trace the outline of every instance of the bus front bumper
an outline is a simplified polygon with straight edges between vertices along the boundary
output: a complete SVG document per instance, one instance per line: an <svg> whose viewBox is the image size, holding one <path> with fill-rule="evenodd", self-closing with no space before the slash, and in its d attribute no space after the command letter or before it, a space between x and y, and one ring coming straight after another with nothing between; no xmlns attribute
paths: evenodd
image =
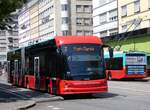
<svg viewBox="0 0 150 110"><path fill-rule="evenodd" d="M91 93L101 93L106 92L108 91L107 80L105 79L101 80L97 80L81 81L70 81L62 80L60 83L60 94L76 94Z"/></svg>

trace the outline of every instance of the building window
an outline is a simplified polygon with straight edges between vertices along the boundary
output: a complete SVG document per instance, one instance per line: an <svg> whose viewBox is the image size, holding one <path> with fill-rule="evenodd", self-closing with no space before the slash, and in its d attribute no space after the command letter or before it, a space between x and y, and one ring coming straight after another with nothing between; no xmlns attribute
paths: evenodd
<svg viewBox="0 0 150 110"><path fill-rule="evenodd" d="M100 15L99 16L100 20L100 24L103 24L107 22L107 13L105 13Z"/></svg>
<svg viewBox="0 0 150 110"><path fill-rule="evenodd" d="M62 6L61 4L62 11L67 11L68 9L68 5L67 4L63 4Z"/></svg>
<svg viewBox="0 0 150 110"><path fill-rule="evenodd" d="M134 3L134 12L136 13L140 12L140 0L136 0Z"/></svg>
<svg viewBox="0 0 150 110"><path fill-rule="evenodd" d="M84 21L84 25L89 26L93 25L92 24L92 19L88 18L85 18Z"/></svg>
<svg viewBox="0 0 150 110"><path fill-rule="evenodd" d="M109 14L109 21L116 21L117 19L117 9L110 11Z"/></svg>
<svg viewBox="0 0 150 110"><path fill-rule="evenodd" d="M84 35L88 35L86 36L92 35L92 31L84 31Z"/></svg>
<svg viewBox="0 0 150 110"><path fill-rule="evenodd" d="M79 25L83 25L83 18L76 18L76 24Z"/></svg>
<svg viewBox="0 0 150 110"><path fill-rule="evenodd" d="M102 37L106 37L107 35L107 31L103 31L101 32L100 33L101 38Z"/></svg>
<svg viewBox="0 0 150 110"><path fill-rule="evenodd" d="M84 12L91 13L92 11L92 6L90 5L84 5Z"/></svg>
<svg viewBox="0 0 150 110"><path fill-rule="evenodd" d="M67 17L63 17L62 20L62 24L68 24L69 22L69 18Z"/></svg>
<svg viewBox="0 0 150 110"><path fill-rule="evenodd" d="M77 30L76 34L79 36L82 36L83 35L83 31L81 30Z"/></svg>
<svg viewBox="0 0 150 110"><path fill-rule="evenodd" d="M150 0L148 0L148 7L150 10Z"/></svg>
<svg viewBox="0 0 150 110"><path fill-rule="evenodd" d="M107 0L99 0L99 5L101 6L107 3Z"/></svg>
<svg viewBox="0 0 150 110"><path fill-rule="evenodd" d="M3 36L5 36L5 31L0 31L0 35Z"/></svg>
<svg viewBox="0 0 150 110"><path fill-rule="evenodd" d="M0 47L0 51L4 52L4 50L5 52L7 48L5 47Z"/></svg>
<svg viewBox="0 0 150 110"><path fill-rule="evenodd" d="M118 33L118 29L117 28L109 30L109 34L110 36L115 35L119 34Z"/></svg>
<svg viewBox="0 0 150 110"><path fill-rule="evenodd" d="M50 21L49 16L49 15L45 17L42 19L42 24L45 24L49 22Z"/></svg>
<svg viewBox="0 0 150 110"><path fill-rule="evenodd" d="M123 25L122 28L122 32L126 32L127 30L127 25Z"/></svg>
<svg viewBox="0 0 150 110"><path fill-rule="evenodd" d="M62 35L65 36L69 35L69 33L66 29L66 31L62 31Z"/></svg>
<svg viewBox="0 0 150 110"><path fill-rule="evenodd" d="M23 30L27 28L25 24L24 23L21 27L22 31Z"/></svg>
<svg viewBox="0 0 150 110"><path fill-rule="evenodd" d="M126 6L122 6L122 17L127 16L127 6L125 5Z"/></svg>
<svg viewBox="0 0 150 110"><path fill-rule="evenodd" d="M76 12L83 12L83 6L81 5L76 5Z"/></svg>
<svg viewBox="0 0 150 110"><path fill-rule="evenodd" d="M6 58L6 55L0 55L0 61L6 60L7 56ZM1 51L1 47L0 49ZM5 49L4 51L6 51Z"/></svg>
<svg viewBox="0 0 150 110"><path fill-rule="evenodd" d="M12 36L18 36L18 31L8 31L9 35Z"/></svg>

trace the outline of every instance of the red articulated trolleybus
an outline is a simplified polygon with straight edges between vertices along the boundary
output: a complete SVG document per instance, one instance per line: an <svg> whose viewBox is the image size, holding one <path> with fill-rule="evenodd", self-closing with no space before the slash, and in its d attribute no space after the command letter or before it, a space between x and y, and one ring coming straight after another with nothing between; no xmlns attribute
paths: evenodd
<svg viewBox="0 0 150 110"><path fill-rule="evenodd" d="M14 85L28 88L38 90L46 91L52 94L62 95L69 94L93 93L107 92L108 86L107 88L107 83L105 71L103 49L104 46L102 42L98 37L90 36L58 36L53 39L18 49L13 51L8 52L8 78L9 82ZM110 50L111 54L114 53Z"/></svg>

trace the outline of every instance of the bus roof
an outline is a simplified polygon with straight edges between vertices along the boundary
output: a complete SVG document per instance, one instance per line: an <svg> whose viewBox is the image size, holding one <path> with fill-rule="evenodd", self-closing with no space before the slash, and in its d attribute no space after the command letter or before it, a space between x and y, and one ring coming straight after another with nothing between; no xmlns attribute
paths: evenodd
<svg viewBox="0 0 150 110"><path fill-rule="evenodd" d="M31 48L35 46L47 44L53 44L54 47L54 43L57 47L58 46L65 44L78 44L83 43L81 44L85 43L86 45L86 43L93 44L102 44L102 40L99 38L95 36L57 36L53 39L50 39L46 41L38 42L34 44L32 44L28 46L19 48L9 51L10 52L16 51L21 49L22 48Z"/></svg>
<svg viewBox="0 0 150 110"><path fill-rule="evenodd" d="M103 44L101 39L95 36L57 36L56 38L55 36L56 45L59 46L65 44L78 44L83 43L81 44L85 43L86 45L86 43L93 44Z"/></svg>
<svg viewBox="0 0 150 110"><path fill-rule="evenodd" d="M122 57L126 54L145 54L146 56L146 53L142 51L131 51L127 52L123 51L115 51L114 53L114 57L113 55L114 59L116 57ZM104 52L104 56L105 58L109 58L109 52Z"/></svg>

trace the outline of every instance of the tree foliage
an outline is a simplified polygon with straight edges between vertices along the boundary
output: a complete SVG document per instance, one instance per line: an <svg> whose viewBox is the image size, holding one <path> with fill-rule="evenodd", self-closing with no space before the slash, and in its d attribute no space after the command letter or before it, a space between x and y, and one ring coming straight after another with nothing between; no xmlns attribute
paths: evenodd
<svg viewBox="0 0 150 110"><path fill-rule="evenodd" d="M22 7L22 5L28 0L0 0L0 29L7 29L8 27L9 22L13 22L13 18L10 14L15 11L17 10L15 9L18 9ZM10 25L9 27L11 27Z"/></svg>

